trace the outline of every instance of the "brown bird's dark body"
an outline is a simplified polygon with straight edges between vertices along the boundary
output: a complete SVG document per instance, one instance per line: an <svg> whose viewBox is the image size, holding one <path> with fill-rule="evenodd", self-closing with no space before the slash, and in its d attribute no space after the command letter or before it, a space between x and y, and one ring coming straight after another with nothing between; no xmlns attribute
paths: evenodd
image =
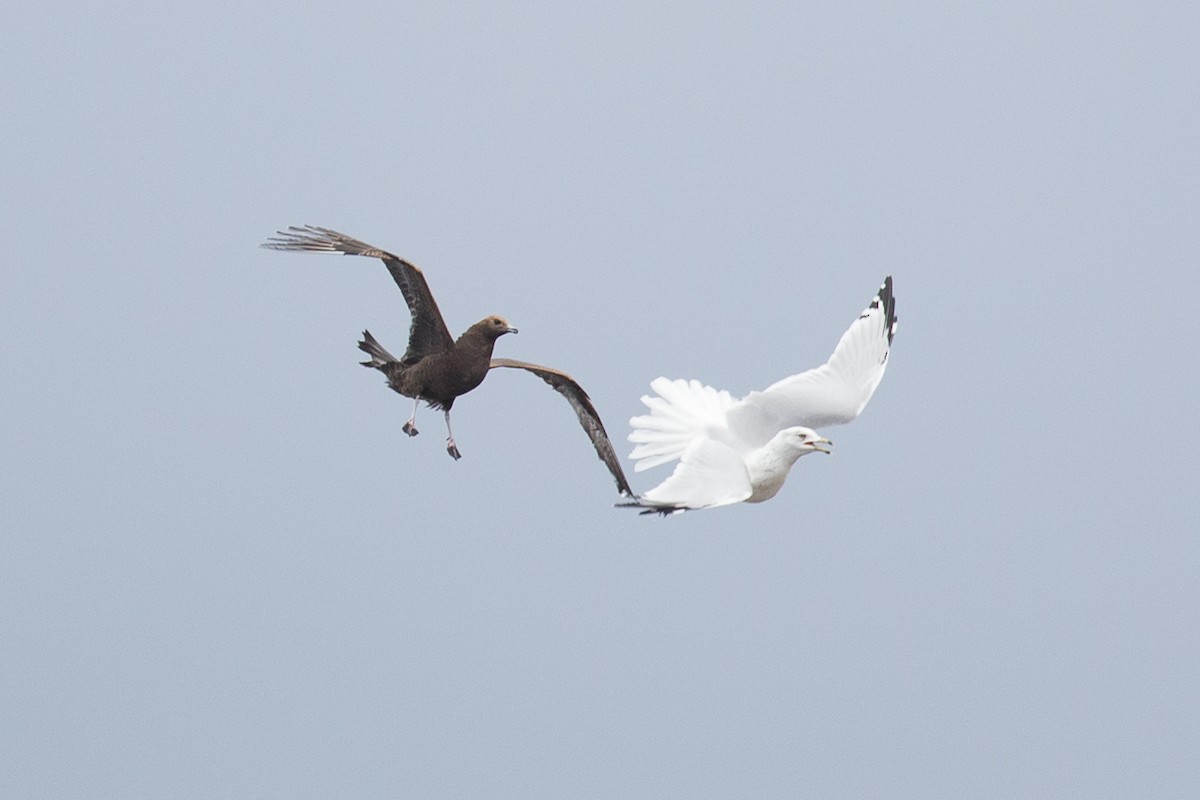
<svg viewBox="0 0 1200 800"><path fill-rule="evenodd" d="M368 331L364 331L359 347L372 358L363 365L378 369L387 376L389 386L402 395L427 402L433 408L448 411L456 398L477 388L488 374L495 341L499 336L514 330L500 317L490 317L474 324L456 340L450 349L407 360L396 358L380 345Z"/></svg>
<svg viewBox="0 0 1200 800"><path fill-rule="evenodd" d="M598 454L611 473L622 496L633 494L598 414L585 391L567 374L549 367L508 359L492 359L495 341L505 334L518 332L502 317L491 315L470 326L456 341L450 334L420 268L392 254L332 230L314 226L292 227L263 243L265 248L286 251L336 252L382 259L405 298L412 317L408 345L403 357L395 358L366 330L358 347L370 356L362 365L382 371L392 389L414 400L413 414L402 428L410 436L418 435L414 422L416 409L421 401L444 412L447 428L447 452L455 459L461 458L450 428L450 410L456 398L477 388L493 367L522 369L538 376L568 400Z"/></svg>

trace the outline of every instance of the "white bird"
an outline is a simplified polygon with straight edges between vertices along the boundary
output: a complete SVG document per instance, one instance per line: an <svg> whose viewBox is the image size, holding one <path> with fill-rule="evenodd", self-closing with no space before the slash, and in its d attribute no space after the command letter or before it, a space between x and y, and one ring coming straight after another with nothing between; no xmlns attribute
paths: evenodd
<svg viewBox="0 0 1200 800"><path fill-rule="evenodd" d="M636 445L631 454L637 472L679 460L673 472L663 482L623 506L647 509L641 513L667 514L744 502L763 502L778 493L797 458L812 452L831 453L824 445L833 444L812 429L851 422L862 412L884 375L897 322L890 275L867 307L845 332L825 364L781 380L740 400L695 380L657 378L649 384L657 395L641 397L651 413L631 418L629 441Z"/></svg>

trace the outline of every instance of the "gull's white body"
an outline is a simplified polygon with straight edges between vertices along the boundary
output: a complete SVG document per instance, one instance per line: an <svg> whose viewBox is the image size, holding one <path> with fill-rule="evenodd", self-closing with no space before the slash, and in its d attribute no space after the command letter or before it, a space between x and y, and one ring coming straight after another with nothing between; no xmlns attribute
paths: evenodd
<svg viewBox="0 0 1200 800"><path fill-rule="evenodd" d="M679 460L671 476L639 497L639 505L650 510L666 512L719 506L742 502L763 502L779 492L793 464L802 455L819 450L823 439L811 429L850 422L861 413L883 377L896 324L890 275L866 310L848 327L826 364L783 379L738 401L727 392L691 381L656 378L650 385L657 395L642 397L651 413L632 418L629 440L636 445L631 454L637 472Z"/></svg>

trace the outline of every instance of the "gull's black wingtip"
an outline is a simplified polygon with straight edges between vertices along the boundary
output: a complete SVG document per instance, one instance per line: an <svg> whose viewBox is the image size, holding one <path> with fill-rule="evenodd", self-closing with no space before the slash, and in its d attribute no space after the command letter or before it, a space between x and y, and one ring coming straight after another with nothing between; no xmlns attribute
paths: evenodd
<svg viewBox="0 0 1200 800"><path fill-rule="evenodd" d="M632 500L628 502L613 504L615 508L633 508L640 509L639 515L645 515L656 514L665 517L685 512L688 508L680 506L649 503L646 502L636 495L632 495Z"/></svg>
<svg viewBox="0 0 1200 800"><path fill-rule="evenodd" d="M893 292L893 276L887 275L876 296L870 304L870 308L883 308L885 315L885 324L887 332L889 347L892 343L897 327L898 319L895 315L895 300Z"/></svg>

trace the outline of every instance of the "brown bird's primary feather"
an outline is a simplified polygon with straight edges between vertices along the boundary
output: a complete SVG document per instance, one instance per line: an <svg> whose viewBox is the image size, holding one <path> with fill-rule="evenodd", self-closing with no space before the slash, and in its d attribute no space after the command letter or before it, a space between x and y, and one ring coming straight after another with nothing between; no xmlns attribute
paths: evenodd
<svg viewBox="0 0 1200 800"><path fill-rule="evenodd" d="M544 366L511 359L500 358L491 360L491 368L512 368L525 370L539 377L568 400L603 463L607 466L623 496L632 497L634 493L624 474L617 455L610 441L599 415L590 398L578 383L566 373Z"/></svg>
<svg viewBox="0 0 1200 800"><path fill-rule="evenodd" d="M313 226L290 226L288 231L280 231L261 246L265 248L284 251L333 252L379 258L383 261L402 293L410 311L411 319L408 348L401 361L410 363L424 356L450 349L455 342L443 319L422 272L418 267L392 254L330 229Z"/></svg>
<svg viewBox="0 0 1200 800"><path fill-rule="evenodd" d="M495 340L505 334L518 332L504 318L492 315L475 323L456 340L450 334L421 270L399 257L331 229L314 226L292 226L270 238L262 246L269 249L297 252L336 252L382 259L403 295L412 318L407 349L400 359L391 354L366 330L358 346L370 357L362 364L384 373L392 390L414 399L413 414L402 429L410 436L418 435L414 422L416 409L421 401L444 412L447 428L447 451L455 460L461 457L451 432L449 413L456 398L476 388L493 367L521 368L538 376L568 400L599 455L612 474L622 495L633 495L604 427L589 397L572 378L559 370L509 359L491 359Z"/></svg>

